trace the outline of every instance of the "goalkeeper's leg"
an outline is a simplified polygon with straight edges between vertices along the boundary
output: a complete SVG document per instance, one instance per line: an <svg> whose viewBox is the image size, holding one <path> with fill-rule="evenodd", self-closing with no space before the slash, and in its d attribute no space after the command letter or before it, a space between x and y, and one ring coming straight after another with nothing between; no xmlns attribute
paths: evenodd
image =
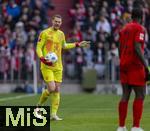
<svg viewBox="0 0 150 131"><path fill-rule="evenodd" d="M45 89L42 93L42 94L38 103L38 106L42 106L46 101L51 93L55 91L55 85L54 81L47 83L47 89Z"/></svg>
<svg viewBox="0 0 150 131"><path fill-rule="evenodd" d="M50 95L51 105L51 117L52 115L51 119L56 120L63 120L57 116L57 112L59 107L60 99L60 84L62 83L56 82L55 83L56 89L54 93L53 91Z"/></svg>
<svg viewBox="0 0 150 131"><path fill-rule="evenodd" d="M54 74L52 70L45 68L44 67L41 71L43 78L47 85L47 89L43 91L39 101L38 104L38 106L42 106L46 100L47 100L49 95L50 95L51 92L55 91L55 85L54 78Z"/></svg>

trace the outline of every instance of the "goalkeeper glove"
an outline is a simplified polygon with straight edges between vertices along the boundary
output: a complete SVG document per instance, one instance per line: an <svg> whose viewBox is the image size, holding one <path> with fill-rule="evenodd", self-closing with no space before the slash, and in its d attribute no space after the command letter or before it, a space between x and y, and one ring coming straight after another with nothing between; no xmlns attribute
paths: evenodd
<svg viewBox="0 0 150 131"><path fill-rule="evenodd" d="M90 41L82 41L80 42L76 42L75 45L77 47L89 47Z"/></svg>
<svg viewBox="0 0 150 131"><path fill-rule="evenodd" d="M52 66L52 62L47 61L44 57L40 57L40 61L46 65L51 66Z"/></svg>

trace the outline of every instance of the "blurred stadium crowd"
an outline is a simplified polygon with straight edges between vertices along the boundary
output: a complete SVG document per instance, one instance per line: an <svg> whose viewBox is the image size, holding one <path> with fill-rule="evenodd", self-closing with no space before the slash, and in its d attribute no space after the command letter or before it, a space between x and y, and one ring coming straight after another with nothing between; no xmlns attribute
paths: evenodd
<svg viewBox="0 0 150 131"><path fill-rule="evenodd" d="M67 70L68 75L71 76L76 72L79 79L81 78L81 74L83 67L91 68L91 67L96 69L99 79L110 79L111 81L115 81L119 79L119 60L117 44L119 36L119 31L125 24L131 20L131 13L133 6L134 0L80 0L76 0L73 8L69 10L69 14L72 19L73 27L71 32L69 35L69 40L77 40L79 41L84 40L88 40L92 42L90 49L83 49L77 48L75 52L70 51L68 57L66 57L69 66ZM143 20L143 24L146 28L146 33L145 54L148 61L150 61L150 47L148 47L150 31L150 9L147 2L143 0L137 1L140 2L143 9L144 16ZM75 72L73 72L72 68L75 68ZM106 77L107 73L110 74Z"/></svg>
<svg viewBox="0 0 150 131"><path fill-rule="evenodd" d="M68 14L72 19L71 23L73 23L70 31L67 38L67 41L72 41L91 40L91 47L87 49L76 48L75 50L65 51L64 58L65 78L75 78L82 79L82 73L85 68L94 68L97 70L98 78L101 79L106 79L106 73L110 73L107 79L115 80L119 79L118 67L119 61L117 43L119 36L119 31L123 26L126 23L130 21L131 13L133 6L133 0L117 0L113 1L109 0L74 0L74 6L70 9ZM34 49L36 44L37 36L42 29L48 27L47 13L47 9L52 9L54 8L51 2L49 4L49 0L1 0L0 7L0 80L16 80L20 79L25 80L29 80L33 78L33 71ZM146 28L146 32L145 55L148 62L150 61L150 48L148 44L150 41L149 34L150 36L150 9L147 2L143 0L143 10L144 16L143 23Z"/></svg>
<svg viewBox="0 0 150 131"><path fill-rule="evenodd" d="M47 9L52 9L53 7L49 0L18 0L2 0L0 4L0 79L3 80L14 80L23 79L23 80L27 79L31 79L33 75L33 67L34 53L34 49L38 35L40 30L48 26L47 23L47 13Z"/></svg>

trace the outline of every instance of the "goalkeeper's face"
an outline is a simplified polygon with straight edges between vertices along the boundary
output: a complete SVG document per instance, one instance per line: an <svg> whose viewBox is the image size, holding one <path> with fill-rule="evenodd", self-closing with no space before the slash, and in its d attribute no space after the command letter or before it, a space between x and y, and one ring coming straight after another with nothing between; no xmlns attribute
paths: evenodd
<svg viewBox="0 0 150 131"><path fill-rule="evenodd" d="M58 30L60 27L62 23L62 19L57 17L55 17L52 21L52 25L55 30Z"/></svg>

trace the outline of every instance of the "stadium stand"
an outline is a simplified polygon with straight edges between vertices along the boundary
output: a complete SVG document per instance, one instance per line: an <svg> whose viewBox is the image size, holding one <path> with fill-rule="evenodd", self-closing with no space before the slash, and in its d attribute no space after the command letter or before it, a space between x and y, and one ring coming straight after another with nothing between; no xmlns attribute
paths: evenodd
<svg viewBox="0 0 150 131"><path fill-rule="evenodd" d="M52 9L54 9L53 3L52 5L49 0L23 0L25 1L17 0L2 0L0 6L0 60L1 64L0 75L0 80L6 81L7 80L28 80L33 79L32 75L33 69L33 62L35 53L34 52L34 48L36 43L37 37L41 29L45 28L48 26L47 17L47 10Z"/></svg>

